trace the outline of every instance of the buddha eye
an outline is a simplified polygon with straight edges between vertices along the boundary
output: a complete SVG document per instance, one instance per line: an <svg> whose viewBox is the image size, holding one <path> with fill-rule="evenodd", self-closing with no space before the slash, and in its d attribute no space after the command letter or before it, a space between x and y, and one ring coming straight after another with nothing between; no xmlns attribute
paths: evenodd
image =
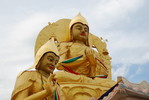
<svg viewBox="0 0 149 100"><path fill-rule="evenodd" d="M88 28L85 27L84 30L86 32L88 32Z"/></svg>
<svg viewBox="0 0 149 100"><path fill-rule="evenodd" d="M52 62L54 60L51 58L47 59Z"/></svg>
<svg viewBox="0 0 149 100"><path fill-rule="evenodd" d="M88 32L87 28L86 30L85 28L85 32Z"/></svg>
<svg viewBox="0 0 149 100"><path fill-rule="evenodd" d="M74 27L78 30L82 30L82 26L81 25L77 25Z"/></svg>
<svg viewBox="0 0 149 100"><path fill-rule="evenodd" d="M82 28L80 27L78 27L75 29L82 30Z"/></svg>

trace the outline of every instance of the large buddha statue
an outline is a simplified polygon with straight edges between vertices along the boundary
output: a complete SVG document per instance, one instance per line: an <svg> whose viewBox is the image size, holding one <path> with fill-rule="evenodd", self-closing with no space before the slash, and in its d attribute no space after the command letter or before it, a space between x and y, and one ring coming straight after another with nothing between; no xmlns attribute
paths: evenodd
<svg viewBox="0 0 149 100"><path fill-rule="evenodd" d="M112 87L116 82L115 82L109 78L109 79L105 76L108 76L108 70L111 66L110 65L109 59L111 59L108 55L108 53L106 49L103 51L103 55L96 51L92 49L92 47L89 43L89 27L87 22L85 18L79 14L73 19L72 19L69 25L70 39L70 41L65 42L61 42L58 46L60 54L60 61L58 65L57 64L57 69L62 70L64 71L60 71L56 72L55 78L58 83L64 88L65 87L66 88L67 87L66 84L70 84L68 86L72 87L74 83L76 85L74 86L75 88L77 83L78 85L78 86L82 87L81 85L86 86L84 85L88 85L87 87L91 89L95 86L94 89L98 90L99 89L100 91L99 96ZM102 67L102 69L104 67L103 73L102 71L103 76L97 75L98 71L96 70ZM105 65L102 61L103 60L108 62ZM104 44L101 48L105 47L105 45ZM66 92L63 93L68 93L64 90L66 89L62 89ZM108 65L109 64L108 68L106 65ZM103 57L101 56L106 55ZM81 88L80 91L82 91Z"/></svg>
<svg viewBox="0 0 149 100"><path fill-rule="evenodd" d="M61 70L65 70L69 72L74 73L78 75L83 75L88 77L92 77L93 78L97 76L98 71L99 71L99 75L101 74L99 70L97 71L100 67L104 68L102 75L107 76L108 76L108 68L106 65L106 64L109 65L111 64L107 61L111 61L108 58L108 53L106 49L102 49L105 50L103 53L98 52L92 49L92 47L89 43L89 27L87 22L85 18L79 14L74 18L72 19L69 25L70 39L70 41L68 42L61 42L58 47L59 47L60 57L60 63L58 64L57 69ZM67 63L61 63L61 62L72 58L78 57L81 56L79 59L73 62ZM103 42L103 44L101 47L101 48L105 48L105 44ZM102 56L103 54L107 56ZM105 61L107 63L103 63ZM104 61L102 60L104 59Z"/></svg>
<svg viewBox="0 0 149 100"><path fill-rule="evenodd" d="M64 65L65 67L69 67L69 69L76 73L90 77L94 77L95 75L96 64L95 57L95 51L89 47L88 37L89 35L89 29L88 24L84 17L83 18L80 14L77 16L70 22L69 27L71 39L70 42L61 42L59 46L60 56L60 62L65 60L68 59L83 55L81 56L83 57L77 60L77 61L67 65L67 64ZM61 70L65 68L63 67L59 64L59 66L57 66L57 69Z"/></svg>

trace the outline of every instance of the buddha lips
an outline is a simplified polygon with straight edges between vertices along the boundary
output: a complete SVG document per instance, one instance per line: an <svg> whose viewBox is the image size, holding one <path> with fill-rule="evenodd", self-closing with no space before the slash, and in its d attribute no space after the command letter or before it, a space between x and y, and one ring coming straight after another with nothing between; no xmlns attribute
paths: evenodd
<svg viewBox="0 0 149 100"><path fill-rule="evenodd" d="M53 70L55 69L51 66L48 67L52 70Z"/></svg>
<svg viewBox="0 0 149 100"><path fill-rule="evenodd" d="M84 33L79 33L81 34L79 35L86 36L86 34Z"/></svg>

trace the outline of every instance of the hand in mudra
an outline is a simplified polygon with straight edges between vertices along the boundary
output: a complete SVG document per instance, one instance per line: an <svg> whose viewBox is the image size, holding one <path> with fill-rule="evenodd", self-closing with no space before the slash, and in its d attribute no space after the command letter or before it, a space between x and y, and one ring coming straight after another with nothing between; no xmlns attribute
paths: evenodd
<svg viewBox="0 0 149 100"><path fill-rule="evenodd" d="M94 54L94 50L90 49L92 48L87 48L86 51L86 55L90 63L90 64L95 66L95 59Z"/></svg>
<svg viewBox="0 0 149 100"><path fill-rule="evenodd" d="M94 51L90 48L86 48L86 56L89 58L94 56Z"/></svg>
<svg viewBox="0 0 149 100"><path fill-rule="evenodd" d="M47 94L49 95L53 95L53 94L57 87L56 83L54 82L54 78L55 74L50 74L50 76L49 76L46 84L45 85L45 89Z"/></svg>

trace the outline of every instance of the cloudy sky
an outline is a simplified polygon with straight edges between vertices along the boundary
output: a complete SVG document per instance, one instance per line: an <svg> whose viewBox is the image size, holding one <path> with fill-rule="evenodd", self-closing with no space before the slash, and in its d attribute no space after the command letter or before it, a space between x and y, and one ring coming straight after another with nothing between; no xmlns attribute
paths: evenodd
<svg viewBox="0 0 149 100"><path fill-rule="evenodd" d="M77 15L79 11L87 19L90 28L90 32L105 39L108 39L107 47L109 51L112 58L113 74L113 78L115 81L117 76L124 76L130 81L135 83L139 83L144 80L149 81L149 45L149 0L0 0L0 46L1 50L0 55L0 91L0 100L9 100L14 86L16 77L19 72L28 68L33 64L34 56L34 49L35 41L39 32L50 22L54 22L65 17L70 19Z"/></svg>

